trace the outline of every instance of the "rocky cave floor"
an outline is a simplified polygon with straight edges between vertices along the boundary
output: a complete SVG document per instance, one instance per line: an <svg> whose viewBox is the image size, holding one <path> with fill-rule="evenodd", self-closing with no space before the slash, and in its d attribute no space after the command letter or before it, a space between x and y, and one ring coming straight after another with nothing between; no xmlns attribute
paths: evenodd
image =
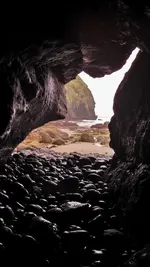
<svg viewBox="0 0 150 267"><path fill-rule="evenodd" d="M56 266L75 267L82 266L86 267L93 266L112 266L116 267L127 266L134 262L129 260L141 247L137 239L136 241L124 226L120 218L120 214L114 201L109 192L109 188L105 179L105 173L111 164L111 159L105 157L101 158L97 156L87 156L75 154L65 155L59 155L53 154L47 159L43 157L32 154L28 155L22 152L12 154L6 165L0 168L0 265L3 266L31 266ZM149 266L147 265L130 265L133 266Z"/></svg>

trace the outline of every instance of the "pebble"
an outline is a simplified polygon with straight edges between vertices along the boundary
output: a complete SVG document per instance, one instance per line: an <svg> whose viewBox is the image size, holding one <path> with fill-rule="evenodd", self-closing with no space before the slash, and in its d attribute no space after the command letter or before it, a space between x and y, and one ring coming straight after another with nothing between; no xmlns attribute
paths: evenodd
<svg viewBox="0 0 150 267"><path fill-rule="evenodd" d="M87 267L94 266L116 266L123 267L126 262L126 267L131 267L141 261L143 265L147 267L145 261L148 257L148 250L144 250L136 254L137 251L131 241L125 239L125 231L119 220L120 215L115 206L114 200L109 193L109 187L105 178L105 173L110 163L104 159L97 156L84 156L73 153L69 155L57 155L53 152L49 159L35 155L26 155L22 152L12 154L5 166L0 168L0 246L1 266L8 266L13 265L17 267L23 264L26 266L50 266L54 267L59 266Z"/></svg>
<svg viewBox="0 0 150 267"><path fill-rule="evenodd" d="M94 183L100 182L99 181L101 177L99 175L92 173L88 175L87 178L89 180L93 182Z"/></svg>
<svg viewBox="0 0 150 267"><path fill-rule="evenodd" d="M126 267L149 267L150 265L150 247L148 244L147 246L143 248L139 251L133 254L133 256L126 261L125 266Z"/></svg>
<svg viewBox="0 0 150 267"><path fill-rule="evenodd" d="M57 183L56 183L52 181L50 181L44 180L42 186L42 191L44 195L55 194L57 194L55 193L59 190L58 187Z"/></svg>
<svg viewBox="0 0 150 267"><path fill-rule="evenodd" d="M6 223L10 223L15 217L15 216L14 212L10 206L4 206L6 207L1 206L0 209L0 217L3 218Z"/></svg>
<svg viewBox="0 0 150 267"><path fill-rule="evenodd" d="M94 218L90 221L89 220L88 227L88 228L90 232L91 233L95 235L97 235L101 234L104 228L104 217L100 214Z"/></svg>
<svg viewBox="0 0 150 267"><path fill-rule="evenodd" d="M105 212L104 208L97 206L93 206L92 213L94 217L97 215L102 214L106 213Z"/></svg>
<svg viewBox="0 0 150 267"><path fill-rule="evenodd" d="M59 192L66 193L72 193L77 192L78 186L79 186L79 182L77 177L72 177L74 178L65 178L65 179L60 181L58 184L58 188Z"/></svg>
<svg viewBox="0 0 150 267"><path fill-rule="evenodd" d="M47 211L45 215L47 219L51 221L52 222L58 223L61 222L62 218L62 209L57 207L53 207L55 208L52 208L48 210Z"/></svg>
<svg viewBox="0 0 150 267"><path fill-rule="evenodd" d="M9 199L9 196L8 195L3 193L4 192L0 192L0 202L4 203L8 203Z"/></svg>
<svg viewBox="0 0 150 267"><path fill-rule="evenodd" d="M28 174L21 176L19 179L20 183L24 185L26 188L30 189L31 187L35 182L36 181L34 181L30 178L29 174Z"/></svg>
<svg viewBox="0 0 150 267"><path fill-rule="evenodd" d="M81 172L77 171L79 172L74 172L74 176L75 176L79 179L81 180L83 177L83 176L82 172Z"/></svg>
<svg viewBox="0 0 150 267"><path fill-rule="evenodd" d="M93 168L98 169L100 169L102 165L103 166L105 164L105 160L101 159L102 160L96 160L94 163Z"/></svg>
<svg viewBox="0 0 150 267"><path fill-rule="evenodd" d="M67 202L61 205L62 209L66 211L70 211L85 210L83 209L88 208L91 206L87 203L82 203L75 201L67 201Z"/></svg>
<svg viewBox="0 0 150 267"><path fill-rule="evenodd" d="M101 194L98 190L94 189L88 189L84 194L84 198L87 202L88 199L90 203L94 204L98 203L98 202L100 199L101 198Z"/></svg>
<svg viewBox="0 0 150 267"><path fill-rule="evenodd" d="M42 215L45 211L40 205L36 204L30 204L27 206L26 207L25 211L31 211L38 215Z"/></svg>
<svg viewBox="0 0 150 267"><path fill-rule="evenodd" d="M84 189L96 189L96 186L94 184L88 183L90 184L86 184L84 187Z"/></svg>
<svg viewBox="0 0 150 267"><path fill-rule="evenodd" d="M124 243L125 241L123 235L124 234L119 231L115 229L105 229L103 234L104 242L105 246L113 251L115 251L117 254L117 250L122 250L123 248Z"/></svg>
<svg viewBox="0 0 150 267"><path fill-rule="evenodd" d="M29 195L28 190L27 192L27 188L26 190L25 188L21 183L17 182L16 181L13 185L14 190L16 197L16 198L20 199L24 198L24 197Z"/></svg>
<svg viewBox="0 0 150 267"><path fill-rule="evenodd" d="M87 166L85 165L90 165L91 167L91 160L87 157L82 157L79 159L79 163L80 167Z"/></svg>
<svg viewBox="0 0 150 267"><path fill-rule="evenodd" d="M64 245L65 250L69 251L72 250L76 253L78 252L76 251L82 250L80 251L84 250L84 249L88 242L89 236L87 231L85 230L73 230L71 231L65 231L62 235L62 242Z"/></svg>

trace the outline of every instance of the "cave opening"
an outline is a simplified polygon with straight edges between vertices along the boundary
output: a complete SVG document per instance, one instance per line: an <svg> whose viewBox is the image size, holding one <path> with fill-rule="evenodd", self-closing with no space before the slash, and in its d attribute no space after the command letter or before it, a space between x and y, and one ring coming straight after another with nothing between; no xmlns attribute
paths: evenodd
<svg viewBox="0 0 150 267"><path fill-rule="evenodd" d="M150 74L150 5L148 0L139 0L140 3L127 0L103 0L98 2L94 1L81 5L72 2L60 5L55 1L55 9L52 2L50 7L39 5L40 11L38 16L35 4L31 22L24 33L23 22L30 23L29 12L25 12L25 19L18 20L11 9L12 16L19 21L17 28L9 26L8 31L12 28L14 32L10 34L7 30L1 31L0 72L1 97L4 90L4 96L0 100L0 207L0 243L1 265L5 266L9 265L22 266L22 260L25 266L65 266L80 267L91 266L150 267L150 218L149 213L150 193ZM137 47L141 48L133 63L130 60L128 68L124 66L131 53ZM15 153L14 149L20 141L24 140L17 148ZM23 14L21 4L19 14ZM48 10L48 17L43 10ZM66 105L69 109L66 116ZM109 157L110 150L114 155ZM64 99L66 90L67 101ZM101 148L107 148L104 153ZM120 74L117 80L116 74ZM45 20L41 17L43 13Z"/></svg>
<svg viewBox="0 0 150 267"><path fill-rule="evenodd" d="M28 147L29 148L47 148L56 152L63 153L70 153L74 152L86 154L95 153L111 156L114 154L114 150L110 146L110 135L108 127L110 121L113 114L113 102L116 91L124 77L130 68L136 57L139 52L139 48L135 48L132 52L125 64L121 69L109 75L99 78L94 78L83 71L77 75L76 79L72 80L65 85L67 102L67 106L68 112L64 120L51 121L32 131L26 138L16 149L16 150Z"/></svg>
<svg viewBox="0 0 150 267"><path fill-rule="evenodd" d="M110 120L114 113L113 110L113 102L116 91L119 86L125 75L129 70L137 55L139 51L139 47L133 50L133 51L126 62L124 66L119 70L109 75L105 75L104 77L100 78L94 78L90 76L84 72L82 72L79 74L83 81L86 83L92 94L95 102L95 113L98 119L103 122L107 121L111 121Z"/></svg>

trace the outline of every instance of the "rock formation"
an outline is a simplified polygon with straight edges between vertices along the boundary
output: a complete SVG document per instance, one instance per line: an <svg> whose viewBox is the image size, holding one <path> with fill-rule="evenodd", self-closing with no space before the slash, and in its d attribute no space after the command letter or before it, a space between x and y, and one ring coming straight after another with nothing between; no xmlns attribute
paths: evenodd
<svg viewBox="0 0 150 267"><path fill-rule="evenodd" d="M95 102L93 98L92 94L88 87L82 80L78 75L76 79L69 82L65 87L66 87L67 107L67 115L66 119L73 120L82 120L86 119L88 120L92 120L96 119L95 110L94 112L95 106Z"/></svg>
<svg viewBox="0 0 150 267"><path fill-rule="evenodd" d="M22 141L31 130L51 120L55 120L66 116L66 102L64 94L64 84L75 78L80 71L85 71L90 75L94 77L100 77L113 72L121 68L125 63L134 48L138 46L142 51L136 62L127 76L128 84L132 85L132 79L136 79L136 75L141 82L141 88L138 92L145 90L143 79L148 74L145 65L145 60L148 67L148 62L150 47L150 21L149 17L150 11L150 5L147 0L141 1L137 3L127 0L108 0L106 1L93 1L89 4L79 6L72 2L68 4L63 3L59 5L59 9L57 3L51 3L51 12L46 13L46 7L41 5L34 7L34 13L31 6L27 11L24 6L25 18L20 9L13 6L11 10L9 28L6 27L5 31L1 31L0 58L0 83L1 87L0 108L0 154L1 162L8 157L16 145ZM135 96L133 86L126 98L130 98L130 106L125 110L126 106L122 105L122 108L116 107L120 101L120 92L129 91L126 87L126 83L121 85L119 90L116 95L114 107L115 111L115 115L110 125L111 137L111 145L115 150L117 156L125 158L138 158L138 160L145 160L148 156L148 134L149 130L148 121L148 103L145 102L147 98L148 93L142 93L143 98L140 103L132 100L141 96ZM137 69L136 65L140 65L144 71L134 75L134 68ZM133 109L139 110L137 122L133 123L135 117ZM126 110L131 118L127 119ZM40 20L42 13L45 17ZM138 156L134 156L137 150ZM125 118L125 122L121 121ZM125 137L127 133L127 140Z"/></svg>
<svg viewBox="0 0 150 267"><path fill-rule="evenodd" d="M148 54L140 52L137 57L130 70L125 76L118 89L115 96L114 101L114 115L109 126L111 134L111 146L115 151L117 156L121 158L126 160L134 158L138 162L145 162L149 163L150 159L150 144L149 140L150 126L150 102L149 98L150 94L149 88L150 82L149 72L150 66L150 58Z"/></svg>

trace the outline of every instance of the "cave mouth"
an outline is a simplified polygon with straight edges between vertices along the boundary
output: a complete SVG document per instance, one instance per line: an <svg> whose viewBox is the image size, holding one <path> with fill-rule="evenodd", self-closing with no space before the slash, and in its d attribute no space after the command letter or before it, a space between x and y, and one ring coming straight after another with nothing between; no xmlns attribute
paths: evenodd
<svg viewBox="0 0 150 267"><path fill-rule="evenodd" d="M139 48L135 48L132 52L125 64L121 69L109 75L105 75L104 77L100 78L94 78L90 76L84 72L82 72L79 74L83 81L86 83L92 94L95 102L95 113L97 117L103 121L106 120L110 121L110 120L114 113L113 110L113 102L115 94L126 73L128 72L137 55L139 51Z"/></svg>
<svg viewBox="0 0 150 267"><path fill-rule="evenodd" d="M93 78L83 71L77 75L76 79L72 80L65 85L67 102L68 113L65 119L63 120L52 121L45 124L43 126L32 131L26 138L16 149L21 149L27 147L33 147L48 148L60 153L63 152L69 153L74 152L89 154L90 153L96 153L111 156L114 154L114 150L109 146L110 142L110 136L108 126L112 116L113 116L113 102L116 91L119 85L130 68L140 49L136 48L131 54L123 67L110 75L106 75L101 78Z"/></svg>

